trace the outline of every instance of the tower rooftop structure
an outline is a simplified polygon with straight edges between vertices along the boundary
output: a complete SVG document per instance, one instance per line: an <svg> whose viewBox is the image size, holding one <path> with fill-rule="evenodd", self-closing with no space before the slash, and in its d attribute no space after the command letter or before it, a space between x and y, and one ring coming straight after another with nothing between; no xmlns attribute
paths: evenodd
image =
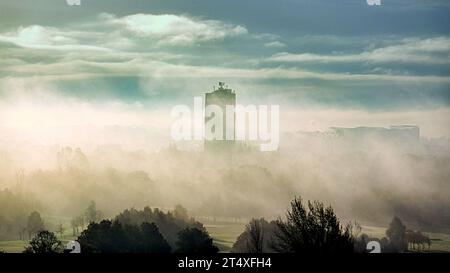
<svg viewBox="0 0 450 273"><path fill-rule="evenodd" d="M217 90L214 85L212 92L205 94L205 108L211 105L217 106L221 108L223 115L221 122L218 126L222 126L222 139L218 140L205 140L205 150L212 150L216 151L221 150L230 150L234 144L234 140L227 140L226 135L227 131L235 133L235 117L233 117L233 124L227 124L226 117L226 107L231 106L236 107L236 96L235 92L226 85L225 82L219 82ZM207 122L213 117L205 117L205 126Z"/></svg>

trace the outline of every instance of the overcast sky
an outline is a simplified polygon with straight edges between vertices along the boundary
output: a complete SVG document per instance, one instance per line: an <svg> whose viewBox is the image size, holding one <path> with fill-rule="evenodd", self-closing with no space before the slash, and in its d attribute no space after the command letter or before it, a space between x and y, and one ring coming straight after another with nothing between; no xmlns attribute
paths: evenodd
<svg viewBox="0 0 450 273"><path fill-rule="evenodd" d="M361 111L378 115L385 113L413 113L416 117L427 116L427 120L417 120L418 125L432 121L437 122L429 135L437 136L448 135L449 119L441 114L448 114L450 103L450 1L382 0L382 6L368 6L365 0L225 0L157 0L147 1L139 0L119 1L81 0L81 6L68 6L65 0L15 1L0 0L0 103L11 104L23 100L37 104L66 103L104 105L122 105L126 108L164 109L178 103L192 103L192 97L210 90L219 81L225 81L238 93L238 100L244 103L273 103L290 110L345 111ZM403 122L401 118L392 116L392 122L384 116L384 123ZM403 121L415 123L414 117Z"/></svg>

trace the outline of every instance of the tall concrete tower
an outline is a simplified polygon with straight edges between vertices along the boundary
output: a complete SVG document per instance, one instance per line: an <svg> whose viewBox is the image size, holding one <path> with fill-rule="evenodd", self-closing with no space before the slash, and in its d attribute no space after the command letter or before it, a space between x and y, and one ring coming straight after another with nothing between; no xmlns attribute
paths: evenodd
<svg viewBox="0 0 450 273"><path fill-rule="evenodd" d="M234 148L235 120L235 115L233 110L232 122L227 123L226 110L226 106L236 106L236 95L234 91L228 88L228 86L223 82L219 82L219 86L216 90L214 86L213 92L205 94L205 108L210 105L216 105L222 109L223 117L221 121L221 124L217 124L218 126L222 126L222 140L207 140L205 137L205 150L210 151L229 151ZM232 132L233 136L233 140L227 140L227 132ZM205 117L205 126L209 120L214 117Z"/></svg>

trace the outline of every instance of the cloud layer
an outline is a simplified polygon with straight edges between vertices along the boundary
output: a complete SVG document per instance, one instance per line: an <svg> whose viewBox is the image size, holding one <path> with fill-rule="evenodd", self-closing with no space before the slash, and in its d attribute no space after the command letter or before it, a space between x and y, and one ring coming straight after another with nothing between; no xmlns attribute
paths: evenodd
<svg viewBox="0 0 450 273"><path fill-rule="evenodd" d="M117 14L101 12L82 22L62 24L47 24L13 25L0 31L0 101L8 103L37 100L50 97L82 103L107 105L117 103L128 105L141 105L150 109L169 107L179 103L189 103L192 97L206 92L218 81L226 80L237 91L241 102L281 104L284 108L316 109L325 110L333 109L370 111L429 111L433 113L450 108L450 37L444 33L437 35L383 35L371 36L357 35L270 33L232 20L218 19L211 16L196 16L183 13L145 13ZM433 135L439 135L434 128Z"/></svg>
<svg viewBox="0 0 450 273"><path fill-rule="evenodd" d="M271 61L284 62L361 62L384 63L418 63L441 64L450 65L450 38L446 37L437 37L435 38L422 39L414 38L406 39L402 40L397 44L390 45L354 54L346 54L324 55L306 53L294 54L285 52L276 54L270 58Z"/></svg>

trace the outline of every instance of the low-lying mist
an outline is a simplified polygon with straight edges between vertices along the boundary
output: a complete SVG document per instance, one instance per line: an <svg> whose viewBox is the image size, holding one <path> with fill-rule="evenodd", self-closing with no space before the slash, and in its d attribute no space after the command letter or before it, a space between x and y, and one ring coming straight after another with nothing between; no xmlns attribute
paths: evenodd
<svg viewBox="0 0 450 273"><path fill-rule="evenodd" d="M168 209L180 204L187 208L191 216L216 218L225 217L234 220L255 217L275 218L283 215L291 200L299 194L305 199L316 199L333 206L339 216L349 221L385 226L395 214L413 227L436 229L449 228L450 221L450 141L439 136L448 136L450 109L385 112L367 112L354 110L286 109L281 107L280 120L281 133L279 150L275 152L261 152L250 144L240 151L217 153L201 151L202 143L170 143L170 109L148 109L139 104L90 103L64 99L49 95L29 99L28 93L19 98L16 95L0 103L0 188L9 192L0 195L0 221L16 216L7 212L18 211L25 219L32 210L37 210L46 218L53 217L71 219L83 213L88 203L93 200L106 217L112 217L127 208L134 207L140 209L146 206ZM420 126L422 137L412 141L366 137L350 140L335 135L326 128L333 126L353 127L358 126L388 126L392 124L412 124ZM48 92L31 88L25 90L39 94ZM22 201L14 203L9 191Z"/></svg>
<svg viewBox="0 0 450 273"><path fill-rule="evenodd" d="M176 144L154 151L139 149L131 150L112 145L102 145L86 151L76 147L54 146L30 146L26 148L4 147L0 150L0 185L30 201L43 215L71 218L81 214L88 203L93 199L105 217L111 217L127 208L148 206L166 209L182 203L193 217L224 217L243 220L253 217L264 217L270 219L283 215L291 199L299 194L305 199L316 199L333 206L339 216L346 220L375 225L385 225L395 214L412 226L431 229L444 229L450 225L450 147L448 140L389 141L378 138L366 138L357 142L349 141L328 133L297 133L281 134L280 150L276 152L262 152L249 146L241 152L212 153L196 149L185 151L178 149Z"/></svg>

